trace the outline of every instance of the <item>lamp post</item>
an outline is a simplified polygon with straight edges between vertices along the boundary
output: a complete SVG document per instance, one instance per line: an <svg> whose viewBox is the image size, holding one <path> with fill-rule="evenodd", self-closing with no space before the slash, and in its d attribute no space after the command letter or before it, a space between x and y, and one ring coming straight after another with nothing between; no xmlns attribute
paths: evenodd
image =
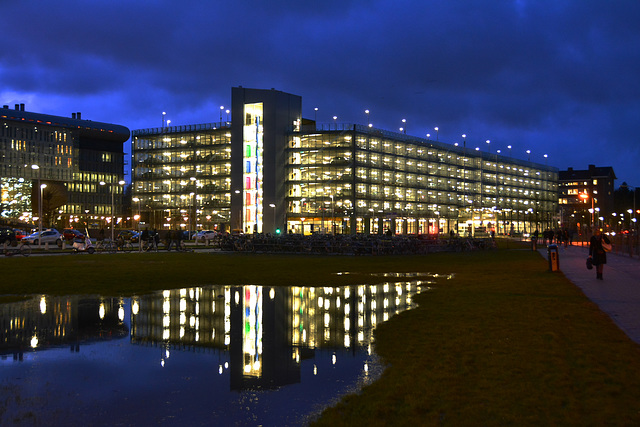
<svg viewBox="0 0 640 427"><path fill-rule="evenodd" d="M189 178L192 182L194 186L194 190L195 191L190 194L193 196L193 226L194 224L193 230L195 233L197 226L197 178L194 176L192 176Z"/></svg>
<svg viewBox="0 0 640 427"><path fill-rule="evenodd" d="M621 189L623 187L628 189L633 188L633 221L635 224L637 220L636 217L636 195L637 187L628 185L629 184L623 183L624 184L620 185Z"/></svg>
<svg viewBox="0 0 640 427"><path fill-rule="evenodd" d="M331 220L332 234L335 234L334 218L335 214L334 203L334 194L330 195L332 206L331 216Z"/></svg>
<svg viewBox="0 0 640 427"><path fill-rule="evenodd" d="M135 197L131 200L138 203L138 212L137 219L138 225L137 229L139 230L140 229L141 213L141 199L137 197Z"/></svg>
<svg viewBox="0 0 640 427"><path fill-rule="evenodd" d="M401 133L402 131L405 135L406 133L406 119L403 118L402 120L403 126L401 129Z"/></svg>
<svg viewBox="0 0 640 427"><path fill-rule="evenodd" d="M188 239L190 239L192 234L195 230L195 221L193 218L194 215L189 215L189 226ZM195 192L192 192L189 194L192 198L194 211L195 211Z"/></svg>
<svg viewBox="0 0 640 427"><path fill-rule="evenodd" d="M115 241L114 230L114 224L115 196L115 187L116 186L112 185L111 192L111 241L113 242ZM117 183L120 185L124 185L126 181L122 180L121 180ZM101 186L105 186L107 184L103 181L99 181Z"/></svg>
<svg viewBox="0 0 640 427"><path fill-rule="evenodd" d="M39 193L40 191L39 198L39 230L38 247L40 248L42 244L41 240L42 238L42 226L43 206L42 208L43 200L43 191L47 186L47 184L42 183L44 184L39 184Z"/></svg>
<svg viewBox="0 0 640 427"><path fill-rule="evenodd" d="M462 158L463 164L462 163L463 168L463 203L462 205L463 211L466 211L466 157L466 134L462 134L463 142L463 160ZM465 213L465 217L464 218L466 224L466 212ZM468 229L467 232L470 236L470 233Z"/></svg>
<svg viewBox="0 0 640 427"><path fill-rule="evenodd" d="M590 210L589 211L591 214L591 226L593 229L594 225L594 211L595 213L594 206L594 201L592 196L591 198L591 204L592 206ZM585 193L580 193L578 197L584 201L586 201L586 199L590 198L589 194Z"/></svg>
<svg viewBox="0 0 640 427"><path fill-rule="evenodd" d="M273 222L272 220L273 226L273 232L275 235L276 227L275 228L276 221L276 217L275 219L276 213L276 205L272 203L268 205L270 206L269 207L273 208L273 217L272 215Z"/></svg>
<svg viewBox="0 0 640 427"><path fill-rule="evenodd" d="M436 132L436 141L438 141L438 137L439 127L435 127L434 129Z"/></svg>
<svg viewBox="0 0 640 427"><path fill-rule="evenodd" d="M38 180L37 180L39 192L38 213L39 226L38 227L39 233L39 237L42 233L42 192L43 188L41 186L41 179L40 181L41 174L39 165L33 164L32 163L31 167L34 171L37 170L38 172ZM38 246L40 247L41 243L40 244L41 238L42 237L40 237Z"/></svg>
<svg viewBox="0 0 640 427"><path fill-rule="evenodd" d="M531 150L526 150L526 152L528 155L528 161L530 161L530 158Z"/></svg>
<svg viewBox="0 0 640 427"><path fill-rule="evenodd" d="M365 111L365 112L367 119L367 124L370 128L371 123L370 122L370 115L369 117L370 112L367 108Z"/></svg>
<svg viewBox="0 0 640 427"><path fill-rule="evenodd" d="M317 113L319 108L317 107L315 107L314 110L314 120L317 124Z"/></svg>
<svg viewBox="0 0 640 427"><path fill-rule="evenodd" d="M138 211L137 228L139 234L141 229L140 225L141 219L141 199L137 197L135 197L131 200L138 203ZM142 252L142 246L140 243L139 248L139 252Z"/></svg>

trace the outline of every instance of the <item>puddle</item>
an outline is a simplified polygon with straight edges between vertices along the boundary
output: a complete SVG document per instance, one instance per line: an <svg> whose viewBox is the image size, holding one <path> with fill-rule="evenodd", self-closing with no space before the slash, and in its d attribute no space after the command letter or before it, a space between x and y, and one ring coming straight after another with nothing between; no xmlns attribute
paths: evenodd
<svg viewBox="0 0 640 427"><path fill-rule="evenodd" d="M413 306L413 295L427 289L432 280L396 280L380 284L339 287L299 287L217 286L177 289L131 298L104 298L93 296L48 297L38 296L25 301L1 304L0 361L0 424L90 425L304 425L324 408L378 378L383 369L373 351L372 332L376 325ZM412 276L392 276L408 279Z"/></svg>

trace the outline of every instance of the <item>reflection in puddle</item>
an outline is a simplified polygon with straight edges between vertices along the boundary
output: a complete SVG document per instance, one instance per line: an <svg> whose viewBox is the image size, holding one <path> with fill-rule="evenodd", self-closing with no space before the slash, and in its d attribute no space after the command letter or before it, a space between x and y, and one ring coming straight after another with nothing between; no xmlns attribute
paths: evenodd
<svg viewBox="0 0 640 427"><path fill-rule="evenodd" d="M382 369L372 353L372 330L394 314L413 307L413 295L427 288L434 280L389 281L381 284L339 287L314 287L215 286L178 289L125 299L78 296L56 298L41 296L23 302L0 305L2 324L0 331L0 388L9 398L0 402L0 425L20 420L45 425L66 424L72 415L75 424L135 424L212 423L231 424L300 425L340 395L354 391L377 378Z"/></svg>

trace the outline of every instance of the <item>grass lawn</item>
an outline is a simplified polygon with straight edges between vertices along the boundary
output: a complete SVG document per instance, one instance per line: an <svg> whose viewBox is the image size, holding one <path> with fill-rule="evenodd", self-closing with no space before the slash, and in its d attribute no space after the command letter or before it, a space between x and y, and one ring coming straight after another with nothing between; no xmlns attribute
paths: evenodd
<svg viewBox="0 0 640 427"><path fill-rule="evenodd" d="M56 295L86 293L114 296L141 294L153 290L212 284L235 284L327 286L374 282L368 273L397 272L454 273L455 277L414 298L420 307L400 314L375 329L376 351L388 365L380 380L324 412L316 425L408 425L640 425L640 349L575 287L560 274L547 272L547 262L534 251L510 249L484 252L392 257L363 257L177 253L57 256L1 259L3 278L0 284L0 302L12 300L23 294L45 293ZM339 276L333 274L342 271L353 273Z"/></svg>

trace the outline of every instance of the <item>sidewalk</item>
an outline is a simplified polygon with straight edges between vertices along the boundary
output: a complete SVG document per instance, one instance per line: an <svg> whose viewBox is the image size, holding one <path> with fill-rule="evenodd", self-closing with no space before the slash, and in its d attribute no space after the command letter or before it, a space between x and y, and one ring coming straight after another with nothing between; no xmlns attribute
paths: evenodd
<svg viewBox="0 0 640 427"><path fill-rule="evenodd" d="M640 344L640 259L613 253L607 253L607 263L604 267L603 274L604 280L597 280L595 267L591 270L586 269L586 259L588 255L588 247L574 246L565 247L558 247L559 259L559 269L568 279L580 288L587 297L595 303L634 341ZM546 261L547 258L547 247L537 249Z"/></svg>

